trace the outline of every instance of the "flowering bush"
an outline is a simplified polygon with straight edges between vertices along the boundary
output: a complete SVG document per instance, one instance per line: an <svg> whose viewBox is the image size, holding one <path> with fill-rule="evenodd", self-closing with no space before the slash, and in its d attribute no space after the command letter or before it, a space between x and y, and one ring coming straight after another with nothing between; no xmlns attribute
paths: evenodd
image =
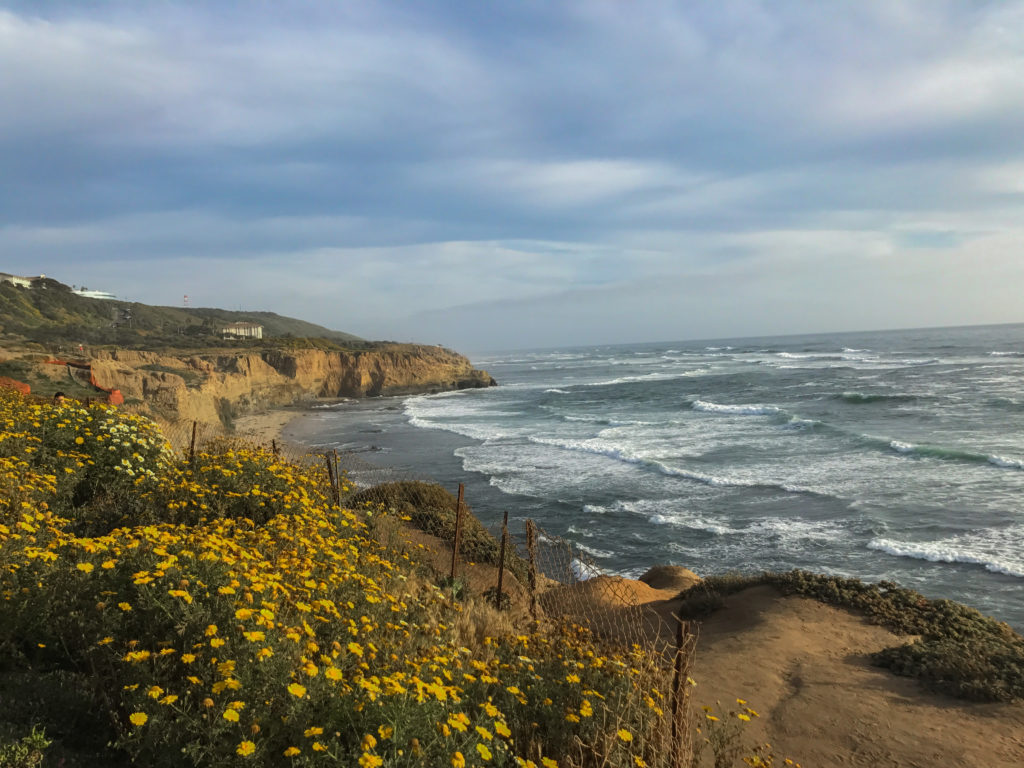
<svg viewBox="0 0 1024 768"><path fill-rule="evenodd" d="M151 423L102 406L38 405L7 395L0 397L0 499L0 666L32 679L72 674L88 705L82 708L99 745L109 741L115 754L149 766L205 765L516 766L605 765L620 768L667 764L662 660L636 648L626 655L603 654L586 631L571 625L544 632L488 633L477 643L464 644L457 629L464 610L418 576L408 557L373 539L358 513L335 506L321 472L288 464L261 450L214 443L190 462L174 456ZM60 715L46 709L33 710L54 739L70 738Z"/></svg>

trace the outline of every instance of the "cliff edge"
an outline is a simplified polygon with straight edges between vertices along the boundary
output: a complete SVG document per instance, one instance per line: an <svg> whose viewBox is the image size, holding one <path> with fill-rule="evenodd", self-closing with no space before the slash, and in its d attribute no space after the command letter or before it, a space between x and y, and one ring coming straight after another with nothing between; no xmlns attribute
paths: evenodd
<svg viewBox="0 0 1024 768"><path fill-rule="evenodd" d="M167 421L191 420L228 423L235 415L320 398L401 395L493 386L497 384L486 371L474 369L467 358L443 347L406 344L381 344L366 350L340 351L322 349L226 351L181 356L134 350L95 350L90 361L95 385L108 390L119 389L127 404L140 406L142 410Z"/></svg>

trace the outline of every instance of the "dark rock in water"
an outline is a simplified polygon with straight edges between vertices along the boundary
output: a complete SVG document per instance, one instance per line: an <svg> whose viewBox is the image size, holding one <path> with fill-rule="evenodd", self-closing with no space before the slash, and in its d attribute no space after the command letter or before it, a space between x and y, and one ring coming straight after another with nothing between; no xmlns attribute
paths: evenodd
<svg viewBox="0 0 1024 768"><path fill-rule="evenodd" d="M656 589L675 590L681 591L689 588L700 582L700 577L691 570L678 566L654 566L638 578L643 582Z"/></svg>

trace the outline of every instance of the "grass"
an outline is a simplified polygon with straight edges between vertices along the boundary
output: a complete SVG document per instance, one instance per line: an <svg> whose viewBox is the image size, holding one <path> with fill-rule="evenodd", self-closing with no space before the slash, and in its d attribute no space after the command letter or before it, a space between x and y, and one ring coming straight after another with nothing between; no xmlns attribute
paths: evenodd
<svg viewBox="0 0 1024 768"><path fill-rule="evenodd" d="M928 688L959 698L977 701L1011 701L1024 698L1024 638L1007 625L962 604L943 599L934 600L890 582L871 584L852 579L793 570L788 572L710 577L680 594L684 619L704 617L723 607L727 596L755 586L770 585L784 594L812 598L827 604L861 612L871 621L897 634L920 636L913 641L884 649L873 655L873 663L896 674L919 680Z"/></svg>

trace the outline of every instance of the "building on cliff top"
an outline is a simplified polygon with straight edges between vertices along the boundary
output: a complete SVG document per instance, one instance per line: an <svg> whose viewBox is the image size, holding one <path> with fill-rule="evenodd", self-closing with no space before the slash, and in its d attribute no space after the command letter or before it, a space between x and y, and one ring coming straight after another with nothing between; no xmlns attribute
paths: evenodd
<svg viewBox="0 0 1024 768"><path fill-rule="evenodd" d="M238 322L222 327L222 333L225 338L244 338L263 339L263 326L255 323L247 322Z"/></svg>
<svg viewBox="0 0 1024 768"><path fill-rule="evenodd" d="M46 275L41 275L33 277L21 276L0 272L0 282L7 282L19 287L28 288L32 288L36 286L46 279Z"/></svg>

